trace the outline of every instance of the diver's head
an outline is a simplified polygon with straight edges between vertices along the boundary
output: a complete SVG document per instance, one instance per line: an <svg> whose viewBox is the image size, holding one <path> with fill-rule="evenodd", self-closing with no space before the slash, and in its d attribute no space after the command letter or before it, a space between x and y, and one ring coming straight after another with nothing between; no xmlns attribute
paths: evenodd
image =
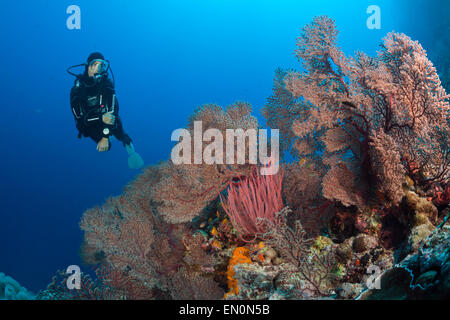
<svg viewBox="0 0 450 320"><path fill-rule="evenodd" d="M102 54L98 52L95 52L90 54L87 60L86 68L85 73L87 73L89 77L94 77L95 75L105 73L108 67L108 63L104 58Z"/></svg>

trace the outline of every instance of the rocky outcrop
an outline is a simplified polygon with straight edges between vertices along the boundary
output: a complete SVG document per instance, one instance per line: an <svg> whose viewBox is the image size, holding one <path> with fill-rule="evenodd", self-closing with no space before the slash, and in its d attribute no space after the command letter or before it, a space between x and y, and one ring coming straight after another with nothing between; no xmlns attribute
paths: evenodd
<svg viewBox="0 0 450 320"><path fill-rule="evenodd" d="M375 300L382 299L386 300L397 299L450 299L450 225L444 225L436 229L427 237L418 242L415 250L399 263L384 272L380 277L380 289L369 289L365 291L360 295L359 299Z"/></svg>
<svg viewBox="0 0 450 320"><path fill-rule="evenodd" d="M0 300L30 300L34 299L34 295L25 288L21 286L18 282L11 277L4 274L0 272Z"/></svg>

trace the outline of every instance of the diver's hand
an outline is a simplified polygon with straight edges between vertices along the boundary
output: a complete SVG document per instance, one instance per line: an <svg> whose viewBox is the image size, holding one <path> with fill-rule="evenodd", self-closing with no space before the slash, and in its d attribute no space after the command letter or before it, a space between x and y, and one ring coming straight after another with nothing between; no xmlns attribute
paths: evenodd
<svg viewBox="0 0 450 320"><path fill-rule="evenodd" d="M102 115L102 120L105 124L112 125L114 124L115 120L115 116L112 112L108 112Z"/></svg>
<svg viewBox="0 0 450 320"><path fill-rule="evenodd" d="M107 138L103 138L98 142L97 146L97 150L100 152L103 152L108 150L109 148L109 139Z"/></svg>

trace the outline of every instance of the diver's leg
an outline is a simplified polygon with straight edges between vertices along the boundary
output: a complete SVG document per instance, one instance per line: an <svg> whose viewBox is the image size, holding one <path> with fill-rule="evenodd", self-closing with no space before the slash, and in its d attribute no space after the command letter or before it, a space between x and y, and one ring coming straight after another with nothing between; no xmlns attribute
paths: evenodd
<svg viewBox="0 0 450 320"><path fill-rule="evenodd" d="M117 121L116 126L112 131L113 134L116 138L117 139L123 143L124 147L131 144L132 143L132 139L124 132L123 126L120 118L118 117L117 116L116 121Z"/></svg>
<svg viewBox="0 0 450 320"><path fill-rule="evenodd" d="M116 118L117 121L115 129L112 132L115 137L120 141L122 142L128 154L128 164L129 168L133 169L137 169L141 168L144 164L142 157L135 151L131 138L124 132L123 128L122 123L119 117Z"/></svg>

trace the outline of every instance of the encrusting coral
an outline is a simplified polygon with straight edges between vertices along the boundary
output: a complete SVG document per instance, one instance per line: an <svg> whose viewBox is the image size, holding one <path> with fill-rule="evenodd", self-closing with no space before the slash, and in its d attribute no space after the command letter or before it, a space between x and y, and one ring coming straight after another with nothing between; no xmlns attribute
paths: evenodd
<svg viewBox="0 0 450 320"><path fill-rule="evenodd" d="M235 294L235 295L239 294L239 290L238 281L234 278L235 274L234 268L236 265L245 263L252 264L252 260L250 258L248 249L244 247L237 247L234 251L228 265L227 272L228 286L230 290L225 296L226 297L229 295Z"/></svg>

